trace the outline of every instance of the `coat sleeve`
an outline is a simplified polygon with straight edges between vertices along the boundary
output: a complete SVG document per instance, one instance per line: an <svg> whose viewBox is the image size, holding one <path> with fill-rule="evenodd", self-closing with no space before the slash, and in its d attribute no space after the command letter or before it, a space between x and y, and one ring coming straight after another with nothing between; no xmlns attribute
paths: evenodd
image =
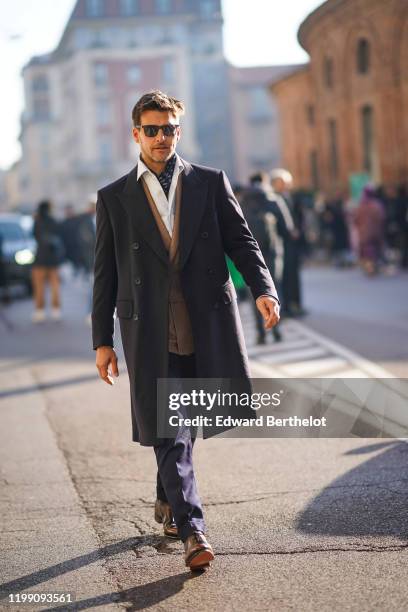
<svg viewBox="0 0 408 612"><path fill-rule="evenodd" d="M234 195L226 174L222 171L219 175L217 191L217 205L224 249L225 253L230 257L248 285L255 300L262 295L268 295L275 298L279 302L275 286L258 245L249 228L239 205Z"/></svg>
<svg viewBox="0 0 408 612"><path fill-rule="evenodd" d="M113 346L114 328L114 312L117 294L117 273L113 232L111 224L102 195L98 192L96 208L96 235L94 269L93 301L92 314L92 326L93 348L95 349L101 346Z"/></svg>

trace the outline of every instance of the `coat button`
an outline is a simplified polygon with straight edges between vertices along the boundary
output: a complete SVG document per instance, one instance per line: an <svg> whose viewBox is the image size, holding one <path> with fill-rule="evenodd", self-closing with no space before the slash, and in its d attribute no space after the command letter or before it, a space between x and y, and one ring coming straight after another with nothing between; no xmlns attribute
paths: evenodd
<svg viewBox="0 0 408 612"><path fill-rule="evenodd" d="M205 231L201 233L201 237L204 239L207 239L208 237L208 233L209 232Z"/></svg>
<svg viewBox="0 0 408 612"><path fill-rule="evenodd" d="M133 316L133 320L135 320L135 321L139 320L139 314L134 314Z"/></svg>
<svg viewBox="0 0 408 612"><path fill-rule="evenodd" d="M140 244L137 242L136 242L131 245L131 246L133 250L139 250L140 248Z"/></svg>
<svg viewBox="0 0 408 612"><path fill-rule="evenodd" d="M208 274L210 275L214 274L214 270L210 268L208 268L207 271Z"/></svg>
<svg viewBox="0 0 408 612"><path fill-rule="evenodd" d="M136 277L134 281L136 285L140 285L141 284L141 280L139 277L137 279Z"/></svg>

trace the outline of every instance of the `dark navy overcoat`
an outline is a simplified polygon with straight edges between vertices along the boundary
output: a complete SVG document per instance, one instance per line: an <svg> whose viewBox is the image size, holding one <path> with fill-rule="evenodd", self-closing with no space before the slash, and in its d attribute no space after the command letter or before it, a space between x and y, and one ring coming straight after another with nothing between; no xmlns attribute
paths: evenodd
<svg viewBox="0 0 408 612"><path fill-rule="evenodd" d="M114 311L119 320L123 347L130 383L133 440L148 446L157 444L156 380L167 376L168 358L168 312L169 266L168 256L142 187L137 181L137 165L130 173L98 191L92 322L93 346L114 346ZM248 360L235 292L226 264L225 253L231 258L249 286L254 299L264 294L277 297L275 287L256 241L250 231L224 171L191 164L183 160L180 224L180 265L181 283L192 324L197 374L199 378L232 378L249 379Z"/></svg>

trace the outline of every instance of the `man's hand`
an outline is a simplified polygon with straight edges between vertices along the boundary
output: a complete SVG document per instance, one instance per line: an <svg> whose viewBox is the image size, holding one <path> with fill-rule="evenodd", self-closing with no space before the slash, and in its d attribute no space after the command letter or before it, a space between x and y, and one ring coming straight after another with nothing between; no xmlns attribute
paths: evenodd
<svg viewBox="0 0 408 612"><path fill-rule="evenodd" d="M109 346L101 346L96 349L96 366L98 370L100 378L110 385L113 385L114 383L112 376L118 377L119 375L117 363L117 357L115 352L113 348ZM111 367L109 372L108 370L109 364Z"/></svg>
<svg viewBox="0 0 408 612"><path fill-rule="evenodd" d="M280 307L276 300L270 297L266 296L259 296L256 301L256 305L258 309L262 315L264 320L264 326L266 330L270 329L278 323L280 319L279 310L280 312Z"/></svg>

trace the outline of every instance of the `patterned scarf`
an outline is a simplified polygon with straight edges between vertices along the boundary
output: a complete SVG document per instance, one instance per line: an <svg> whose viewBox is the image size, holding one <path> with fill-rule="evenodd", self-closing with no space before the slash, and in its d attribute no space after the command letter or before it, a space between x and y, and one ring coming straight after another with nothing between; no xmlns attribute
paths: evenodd
<svg viewBox="0 0 408 612"><path fill-rule="evenodd" d="M176 155L174 154L168 161L164 170L160 175L156 175L158 179L167 198L168 198L170 188L173 176L175 166L176 162Z"/></svg>

